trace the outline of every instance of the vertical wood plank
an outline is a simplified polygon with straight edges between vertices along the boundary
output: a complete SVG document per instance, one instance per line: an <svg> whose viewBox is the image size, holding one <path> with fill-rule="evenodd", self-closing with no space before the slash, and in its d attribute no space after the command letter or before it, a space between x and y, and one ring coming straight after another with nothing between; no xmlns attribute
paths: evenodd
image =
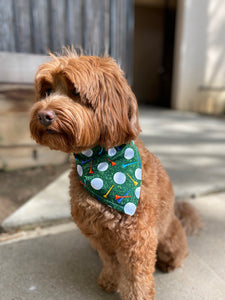
<svg viewBox="0 0 225 300"><path fill-rule="evenodd" d="M100 18L101 22L100 31L100 54L109 54L110 49L110 0L102 0L101 3L101 14Z"/></svg>
<svg viewBox="0 0 225 300"><path fill-rule="evenodd" d="M128 64L132 62L127 60L127 57L131 55L130 54L131 49L129 48L128 41L128 19L132 16L128 15L129 2L131 1L127 0L123 0L118 3L119 4L117 8L120 13L120 18L119 23L117 28L118 32L117 33L119 41L118 42L117 47L118 45L117 54L118 56L121 64L121 68L123 69L126 74L127 78L128 76L127 72L128 70Z"/></svg>
<svg viewBox="0 0 225 300"><path fill-rule="evenodd" d="M49 49L49 35L48 16L49 12L48 11L48 1L44 0L31 0L30 12L31 16L32 32L32 45L33 53L35 53L46 54Z"/></svg>
<svg viewBox="0 0 225 300"><path fill-rule="evenodd" d="M50 21L49 19L50 27L50 50L54 52L55 51L59 51L64 45L65 47L65 25L64 27L66 16L66 12L65 1L59 0L50 0L49 3L50 3L49 8L49 15Z"/></svg>
<svg viewBox="0 0 225 300"><path fill-rule="evenodd" d="M14 35L13 18L12 1L10 0L6 1L2 0L0 0L0 47L0 51L15 51L15 40Z"/></svg>
<svg viewBox="0 0 225 300"><path fill-rule="evenodd" d="M14 0L13 2L14 14L14 26L16 46L16 51L19 52L30 53L32 49L31 40L31 32L30 11L30 1L24 0L20 0L18 1Z"/></svg>
<svg viewBox="0 0 225 300"><path fill-rule="evenodd" d="M66 43L69 45L74 45L74 47L82 47L82 1L84 0L67 0L67 14L66 12L67 18L66 17L67 28Z"/></svg>
<svg viewBox="0 0 225 300"><path fill-rule="evenodd" d="M115 52L116 44L115 46L116 32L116 0L111 0L110 3L110 38L109 53L111 56L115 58L116 50Z"/></svg>
<svg viewBox="0 0 225 300"><path fill-rule="evenodd" d="M99 0L85 0L84 5L84 14L83 18L84 30L84 49L88 54L97 55L99 54L100 46L100 35L99 33L101 24L100 15L100 4Z"/></svg>
<svg viewBox="0 0 225 300"><path fill-rule="evenodd" d="M126 74L127 79L131 82L131 74L128 75L128 64L132 64L131 49L132 51L131 45L132 44L128 45L128 37L127 39L128 31L128 19L133 17L132 13L133 0L111 0L110 11L110 55L116 59L119 64ZM131 26L133 20L130 20L130 26L129 31L133 30ZM130 56L128 61L127 56Z"/></svg>
<svg viewBox="0 0 225 300"><path fill-rule="evenodd" d="M127 0L127 18L126 16L127 22L127 49L130 49L127 51L126 62L126 73L127 79L129 84L132 85L133 81L133 47L134 27L135 18L134 13L134 0Z"/></svg>
<svg viewBox="0 0 225 300"><path fill-rule="evenodd" d="M65 45L73 45L76 47L82 46L85 51L85 53L95 55L109 54L117 60L122 68L126 73L129 82L131 82L132 66L132 48L133 24L134 20L133 9L134 5L133 0L31 0L0 0L0 50L11 51L35 53L46 53L47 50L58 51Z"/></svg>
<svg viewBox="0 0 225 300"><path fill-rule="evenodd" d="M121 67L126 74L127 69L126 60L127 51L128 53L129 51L129 49L127 47L127 9L126 4L127 0L123 0L119 2L118 3L118 8L117 6L119 16L120 18L118 24L117 30L118 42L117 47L118 45L117 54L118 55Z"/></svg>
<svg viewBox="0 0 225 300"><path fill-rule="evenodd" d="M120 31L124 29L121 26L122 20L123 8L124 0L119 0L121 1L116 0L112 0L111 2L110 13L110 36L111 42L110 53L119 63L121 60L121 49L123 45L121 45L121 41L123 43L122 37L124 35L122 31Z"/></svg>

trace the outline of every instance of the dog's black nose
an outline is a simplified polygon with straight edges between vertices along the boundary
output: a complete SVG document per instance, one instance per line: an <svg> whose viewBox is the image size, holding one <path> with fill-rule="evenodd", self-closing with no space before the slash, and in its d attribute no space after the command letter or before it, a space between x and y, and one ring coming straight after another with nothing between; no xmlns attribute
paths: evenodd
<svg viewBox="0 0 225 300"><path fill-rule="evenodd" d="M46 126L46 127L50 125L54 120L56 116L54 111L50 110L40 110L37 115L38 117L38 119L42 125Z"/></svg>

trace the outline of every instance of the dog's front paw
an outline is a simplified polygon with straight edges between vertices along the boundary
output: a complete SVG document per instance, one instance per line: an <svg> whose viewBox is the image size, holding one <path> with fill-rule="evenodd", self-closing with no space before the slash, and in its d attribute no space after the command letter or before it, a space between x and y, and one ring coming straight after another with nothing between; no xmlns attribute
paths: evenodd
<svg viewBox="0 0 225 300"><path fill-rule="evenodd" d="M104 289L107 293L112 293L117 291L118 287L118 284L116 280L115 282L115 279L112 274L103 269L101 273L98 278L98 281L97 281L100 288Z"/></svg>

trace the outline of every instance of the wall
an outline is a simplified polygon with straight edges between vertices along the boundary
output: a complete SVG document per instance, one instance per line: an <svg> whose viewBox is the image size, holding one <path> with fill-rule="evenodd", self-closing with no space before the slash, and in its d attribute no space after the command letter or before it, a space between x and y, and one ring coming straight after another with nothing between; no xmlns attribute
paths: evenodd
<svg viewBox="0 0 225 300"><path fill-rule="evenodd" d="M225 110L225 36L224 32L225 24L225 1L221 0L180 0L178 3L178 10L176 40L174 83L173 88L173 107L182 110L188 110L209 113L223 113Z"/></svg>

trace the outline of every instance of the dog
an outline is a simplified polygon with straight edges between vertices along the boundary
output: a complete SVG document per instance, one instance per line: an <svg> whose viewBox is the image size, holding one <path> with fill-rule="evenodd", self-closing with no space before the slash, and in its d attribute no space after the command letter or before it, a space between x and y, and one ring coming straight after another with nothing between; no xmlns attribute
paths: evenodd
<svg viewBox="0 0 225 300"><path fill-rule="evenodd" d="M153 274L157 265L162 271L167 272L181 266L184 259L188 254L185 228L190 232L196 232L200 226L199 216L189 203L180 203L174 204L174 197L173 188L169 177L157 157L148 151L138 137L141 131L138 118L138 108L135 96L126 80L123 72L113 58L108 56L96 57L79 54L74 50L67 49L62 55L51 54L52 60L41 65L36 73L35 82L36 102L33 106L31 112L30 129L32 138L39 144L47 146L52 149L75 154L70 177L71 216L83 234L88 238L93 248L97 250L103 264L103 268L98 278L98 285L108 293L119 292L122 300L147 300L154 299L155 287Z"/></svg>

